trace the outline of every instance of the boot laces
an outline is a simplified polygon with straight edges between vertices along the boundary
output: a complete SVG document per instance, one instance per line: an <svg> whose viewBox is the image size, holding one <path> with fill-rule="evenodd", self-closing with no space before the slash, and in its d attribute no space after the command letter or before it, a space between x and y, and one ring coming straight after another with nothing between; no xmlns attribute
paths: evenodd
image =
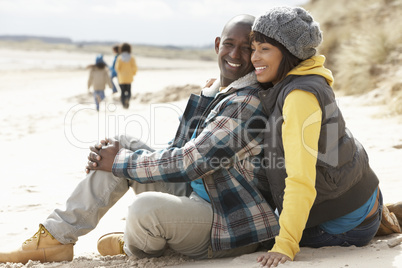
<svg viewBox="0 0 402 268"><path fill-rule="evenodd" d="M39 229L31 238L30 238L26 240L23 244L26 244L36 239L37 241L37 245L39 245L41 235L47 233L53 240L54 238L41 223Z"/></svg>

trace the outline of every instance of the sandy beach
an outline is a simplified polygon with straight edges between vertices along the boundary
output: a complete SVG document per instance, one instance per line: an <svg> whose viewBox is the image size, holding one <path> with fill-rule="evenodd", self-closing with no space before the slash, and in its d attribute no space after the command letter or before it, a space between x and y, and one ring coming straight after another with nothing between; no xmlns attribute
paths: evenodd
<svg viewBox="0 0 402 268"><path fill-rule="evenodd" d="M96 112L92 95L87 93L88 70L84 68L94 61L96 54L55 51L40 51L0 49L0 98L2 102L0 109L0 141L2 152L0 179L0 251L7 251L17 247L37 231L39 223L43 221L53 209L63 206L70 193L85 175L84 169L87 161L88 148L100 139L126 133L141 138L154 148L163 148L174 135L179 122L177 117L183 112L188 94L183 87L190 84L194 89L203 85L207 79L218 75L219 70L216 62L179 60L138 57L139 71L132 86L134 94L140 94L132 101L129 110L122 109L117 96L113 95L111 89L106 89L106 101L102 103L100 113ZM370 158L370 164L378 176L385 203L401 201L402 178L402 117L389 114L386 104L375 100L372 93L359 96L339 96L338 102L349 128L357 139L363 144ZM80 239L74 247L75 257L72 262L42 264L30 261L27 265L17 264L0 264L1 267L145 267L259 267L255 260L260 253L247 254L236 258L198 261L170 252L161 258L141 260L122 256L102 257L96 251L96 240L107 232L124 231L126 210L135 194L130 190L103 218L96 229ZM402 244L391 248L386 243L399 235L377 237L367 246L360 248L325 247L320 249L302 248L294 262L289 262L279 267L402 267ZM166 102L161 97L160 91L169 86L169 95L175 97ZM158 101L139 102L140 98L146 95ZM106 63L112 63L112 55L105 55Z"/></svg>

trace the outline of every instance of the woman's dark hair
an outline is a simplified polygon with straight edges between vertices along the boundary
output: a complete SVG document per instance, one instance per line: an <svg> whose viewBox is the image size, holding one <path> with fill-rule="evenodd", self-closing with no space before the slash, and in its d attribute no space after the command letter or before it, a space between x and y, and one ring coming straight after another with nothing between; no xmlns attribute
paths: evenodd
<svg viewBox="0 0 402 268"><path fill-rule="evenodd" d="M122 52L126 52L131 53L131 48L130 44L126 43L123 43L121 46L120 50L121 54Z"/></svg>
<svg viewBox="0 0 402 268"><path fill-rule="evenodd" d="M288 72L289 72L301 62L304 61L291 54L283 45L277 41L259 32L252 31L250 35L250 42L254 42L252 41L263 43L268 43L278 48L281 52L283 56L279 66L278 69L277 75L275 80L280 81L285 78Z"/></svg>

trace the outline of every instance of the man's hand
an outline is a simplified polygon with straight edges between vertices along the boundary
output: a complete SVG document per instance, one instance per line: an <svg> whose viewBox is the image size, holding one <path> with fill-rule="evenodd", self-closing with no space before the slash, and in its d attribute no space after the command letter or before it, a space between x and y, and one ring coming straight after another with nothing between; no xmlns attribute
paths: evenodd
<svg viewBox="0 0 402 268"><path fill-rule="evenodd" d="M90 151L90 152L88 156L88 160L93 163L91 163L93 167L96 167L97 165L98 164L94 161L97 160L101 160L101 158L99 154L102 147L107 145L107 144L106 140L101 140L99 143L89 147ZM88 169L89 162L88 161L85 171L88 174L90 171L90 169Z"/></svg>
<svg viewBox="0 0 402 268"><path fill-rule="evenodd" d="M283 254L276 252L267 252L257 258L257 263L258 261L261 265L261 267L268 267L266 268L274 267L278 267L276 266L280 263L284 263L287 261L291 261L291 259L287 256Z"/></svg>
<svg viewBox="0 0 402 268"><path fill-rule="evenodd" d="M91 152L88 157L88 163L86 167L86 173L89 173L90 170L101 170L111 172L115 157L120 149L120 145L118 141L111 139L102 140L99 144L90 147Z"/></svg>

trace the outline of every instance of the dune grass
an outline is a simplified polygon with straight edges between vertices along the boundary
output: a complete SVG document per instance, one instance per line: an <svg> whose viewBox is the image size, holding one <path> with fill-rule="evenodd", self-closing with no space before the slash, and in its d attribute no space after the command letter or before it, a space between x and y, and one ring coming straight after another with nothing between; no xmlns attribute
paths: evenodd
<svg viewBox="0 0 402 268"><path fill-rule="evenodd" d="M352 1L346 0L331 1L323 0L312 0L305 6L319 23L323 32L324 40L318 52L327 56L326 66L333 71L335 78L335 89L348 94L362 94L377 88L385 80L389 80L388 90L382 94L389 94L389 99L396 112L402 113L402 92L400 71L402 71L402 19L402 0L356 0Z"/></svg>

